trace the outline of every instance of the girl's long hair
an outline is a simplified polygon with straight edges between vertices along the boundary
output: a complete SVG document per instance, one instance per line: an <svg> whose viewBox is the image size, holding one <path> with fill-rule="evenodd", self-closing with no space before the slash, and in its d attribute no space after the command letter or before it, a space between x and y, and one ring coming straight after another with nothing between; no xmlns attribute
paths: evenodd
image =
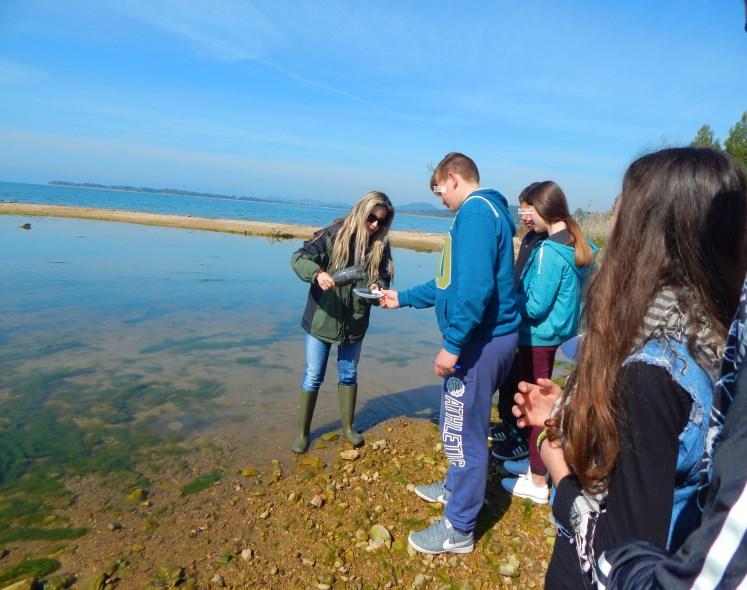
<svg viewBox="0 0 747 590"><path fill-rule="evenodd" d="M551 439L562 438L565 458L573 468L584 488L590 491L602 491L609 485L620 449L621 393L618 386L624 359L629 355L648 309L662 286L673 286L680 298L679 304L686 310L699 305L715 332L725 336L737 303L746 267L745 234L747 227L747 179L738 164L724 153L702 148L673 148L641 157L630 166L625 175L617 220L612 229L603 263L591 282L584 312L588 331L581 343L577 369L569 378L566 388L562 418L549 421ZM687 342L691 348L698 343Z"/></svg>
<svg viewBox="0 0 747 590"><path fill-rule="evenodd" d="M571 237L571 244L575 250L575 262L577 267L584 267L589 265L593 262L594 254L579 226L570 213L566 197L559 185L552 181L534 182L526 187L519 196L519 200L524 202L533 207L540 216L548 223L565 222Z"/></svg>
<svg viewBox="0 0 747 590"><path fill-rule="evenodd" d="M392 223L395 213L394 207L386 194L378 191L371 191L363 196L353 207L343 220L334 240L330 264L330 273L357 263L368 275L370 282L379 276L380 265L389 242L388 233ZM385 221L381 222L375 234L369 237L366 225L368 216L374 212L378 206L384 208L387 213ZM390 257L388 264L387 271L390 277L394 275L393 263ZM355 259L349 260L351 252Z"/></svg>

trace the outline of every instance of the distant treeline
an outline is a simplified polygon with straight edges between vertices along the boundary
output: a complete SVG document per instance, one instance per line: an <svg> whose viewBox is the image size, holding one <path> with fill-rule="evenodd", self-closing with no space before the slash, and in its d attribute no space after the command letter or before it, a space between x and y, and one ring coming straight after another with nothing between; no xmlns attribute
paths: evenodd
<svg viewBox="0 0 747 590"><path fill-rule="evenodd" d="M722 146L713 129L707 124L702 125L690 145L696 147L703 147L725 151L732 156L747 170L747 111L745 111L738 122L734 126L730 128L729 133Z"/></svg>

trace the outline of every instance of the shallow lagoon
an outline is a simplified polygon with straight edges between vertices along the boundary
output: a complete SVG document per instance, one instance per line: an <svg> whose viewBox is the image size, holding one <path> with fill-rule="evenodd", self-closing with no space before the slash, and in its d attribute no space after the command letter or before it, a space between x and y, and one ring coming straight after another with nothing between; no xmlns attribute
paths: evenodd
<svg viewBox="0 0 747 590"><path fill-rule="evenodd" d="M32 219L30 231L21 229L24 217L0 217L0 248L3 253L0 308L0 403L13 411L4 421L18 439L31 434L18 429L18 421L48 420L45 433L54 425L60 436L71 436L64 424L76 426L69 452L76 456L90 453L92 431L99 433L99 447L108 439L120 437L123 448L154 439L187 442L192 436L230 435L247 461L291 458L287 450L295 425L295 395L302 369L303 333L299 325L308 287L292 273L288 261L300 241L271 242L266 239L113 223L47 218ZM361 363L358 427L363 430L387 418L403 415L432 418L437 410L438 381L432 373L432 358L440 342L432 311L400 310L390 312L374 309ZM396 286L406 287L432 277L438 256L396 249ZM312 427L316 436L338 426L335 367L331 361ZM18 441L20 455L40 446L37 461L45 462L43 440L26 447ZM106 460L121 461L115 454L90 469L106 468Z"/></svg>

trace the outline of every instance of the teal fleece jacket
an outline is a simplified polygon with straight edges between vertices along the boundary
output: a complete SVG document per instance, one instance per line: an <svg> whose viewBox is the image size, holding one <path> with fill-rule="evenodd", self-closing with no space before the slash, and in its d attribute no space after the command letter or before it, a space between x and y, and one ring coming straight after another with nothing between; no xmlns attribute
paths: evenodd
<svg viewBox="0 0 747 590"><path fill-rule="evenodd" d="M522 319L519 331L519 346L556 346L575 336L577 332L581 308L581 294L585 283L594 263L584 267L577 267L575 263L575 249L571 246L562 244L551 239L547 239L535 245L521 274L518 289L518 304ZM594 244L589 242L595 256L598 250Z"/></svg>
<svg viewBox="0 0 747 590"><path fill-rule="evenodd" d="M465 345L474 339L503 335L515 332L521 320L517 307L513 273L513 238L515 228L508 210L506 199L494 189L480 189L470 194L463 202L457 212L445 242L435 279L398 294L400 306L420 308L435 306L438 325L444 340L443 347L453 354L459 355Z"/></svg>

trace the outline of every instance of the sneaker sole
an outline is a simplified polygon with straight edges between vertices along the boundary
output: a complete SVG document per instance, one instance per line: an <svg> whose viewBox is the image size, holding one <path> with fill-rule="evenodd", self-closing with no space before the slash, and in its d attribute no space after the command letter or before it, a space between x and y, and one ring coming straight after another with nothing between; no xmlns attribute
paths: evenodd
<svg viewBox="0 0 747 590"><path fill-rule="evenodd" d="M451 553L464 554L473 552L474 548L474 543L468 546L451 548L449 549L435 550L431 550L421 547L414 542L412 540L411 536L408 536L408 544L415 550L421 553L432 555L435 555L445 553Z"/></svg>
<svg viewBox="0 0 747 590"><path fill-rule="evenodd" d="M420 492L415 487L414 493L420 498L429 503L439 503L445 506L448 504L448 500L447 500L442 497L435 499L431 497L425 495Z"/></svg>

